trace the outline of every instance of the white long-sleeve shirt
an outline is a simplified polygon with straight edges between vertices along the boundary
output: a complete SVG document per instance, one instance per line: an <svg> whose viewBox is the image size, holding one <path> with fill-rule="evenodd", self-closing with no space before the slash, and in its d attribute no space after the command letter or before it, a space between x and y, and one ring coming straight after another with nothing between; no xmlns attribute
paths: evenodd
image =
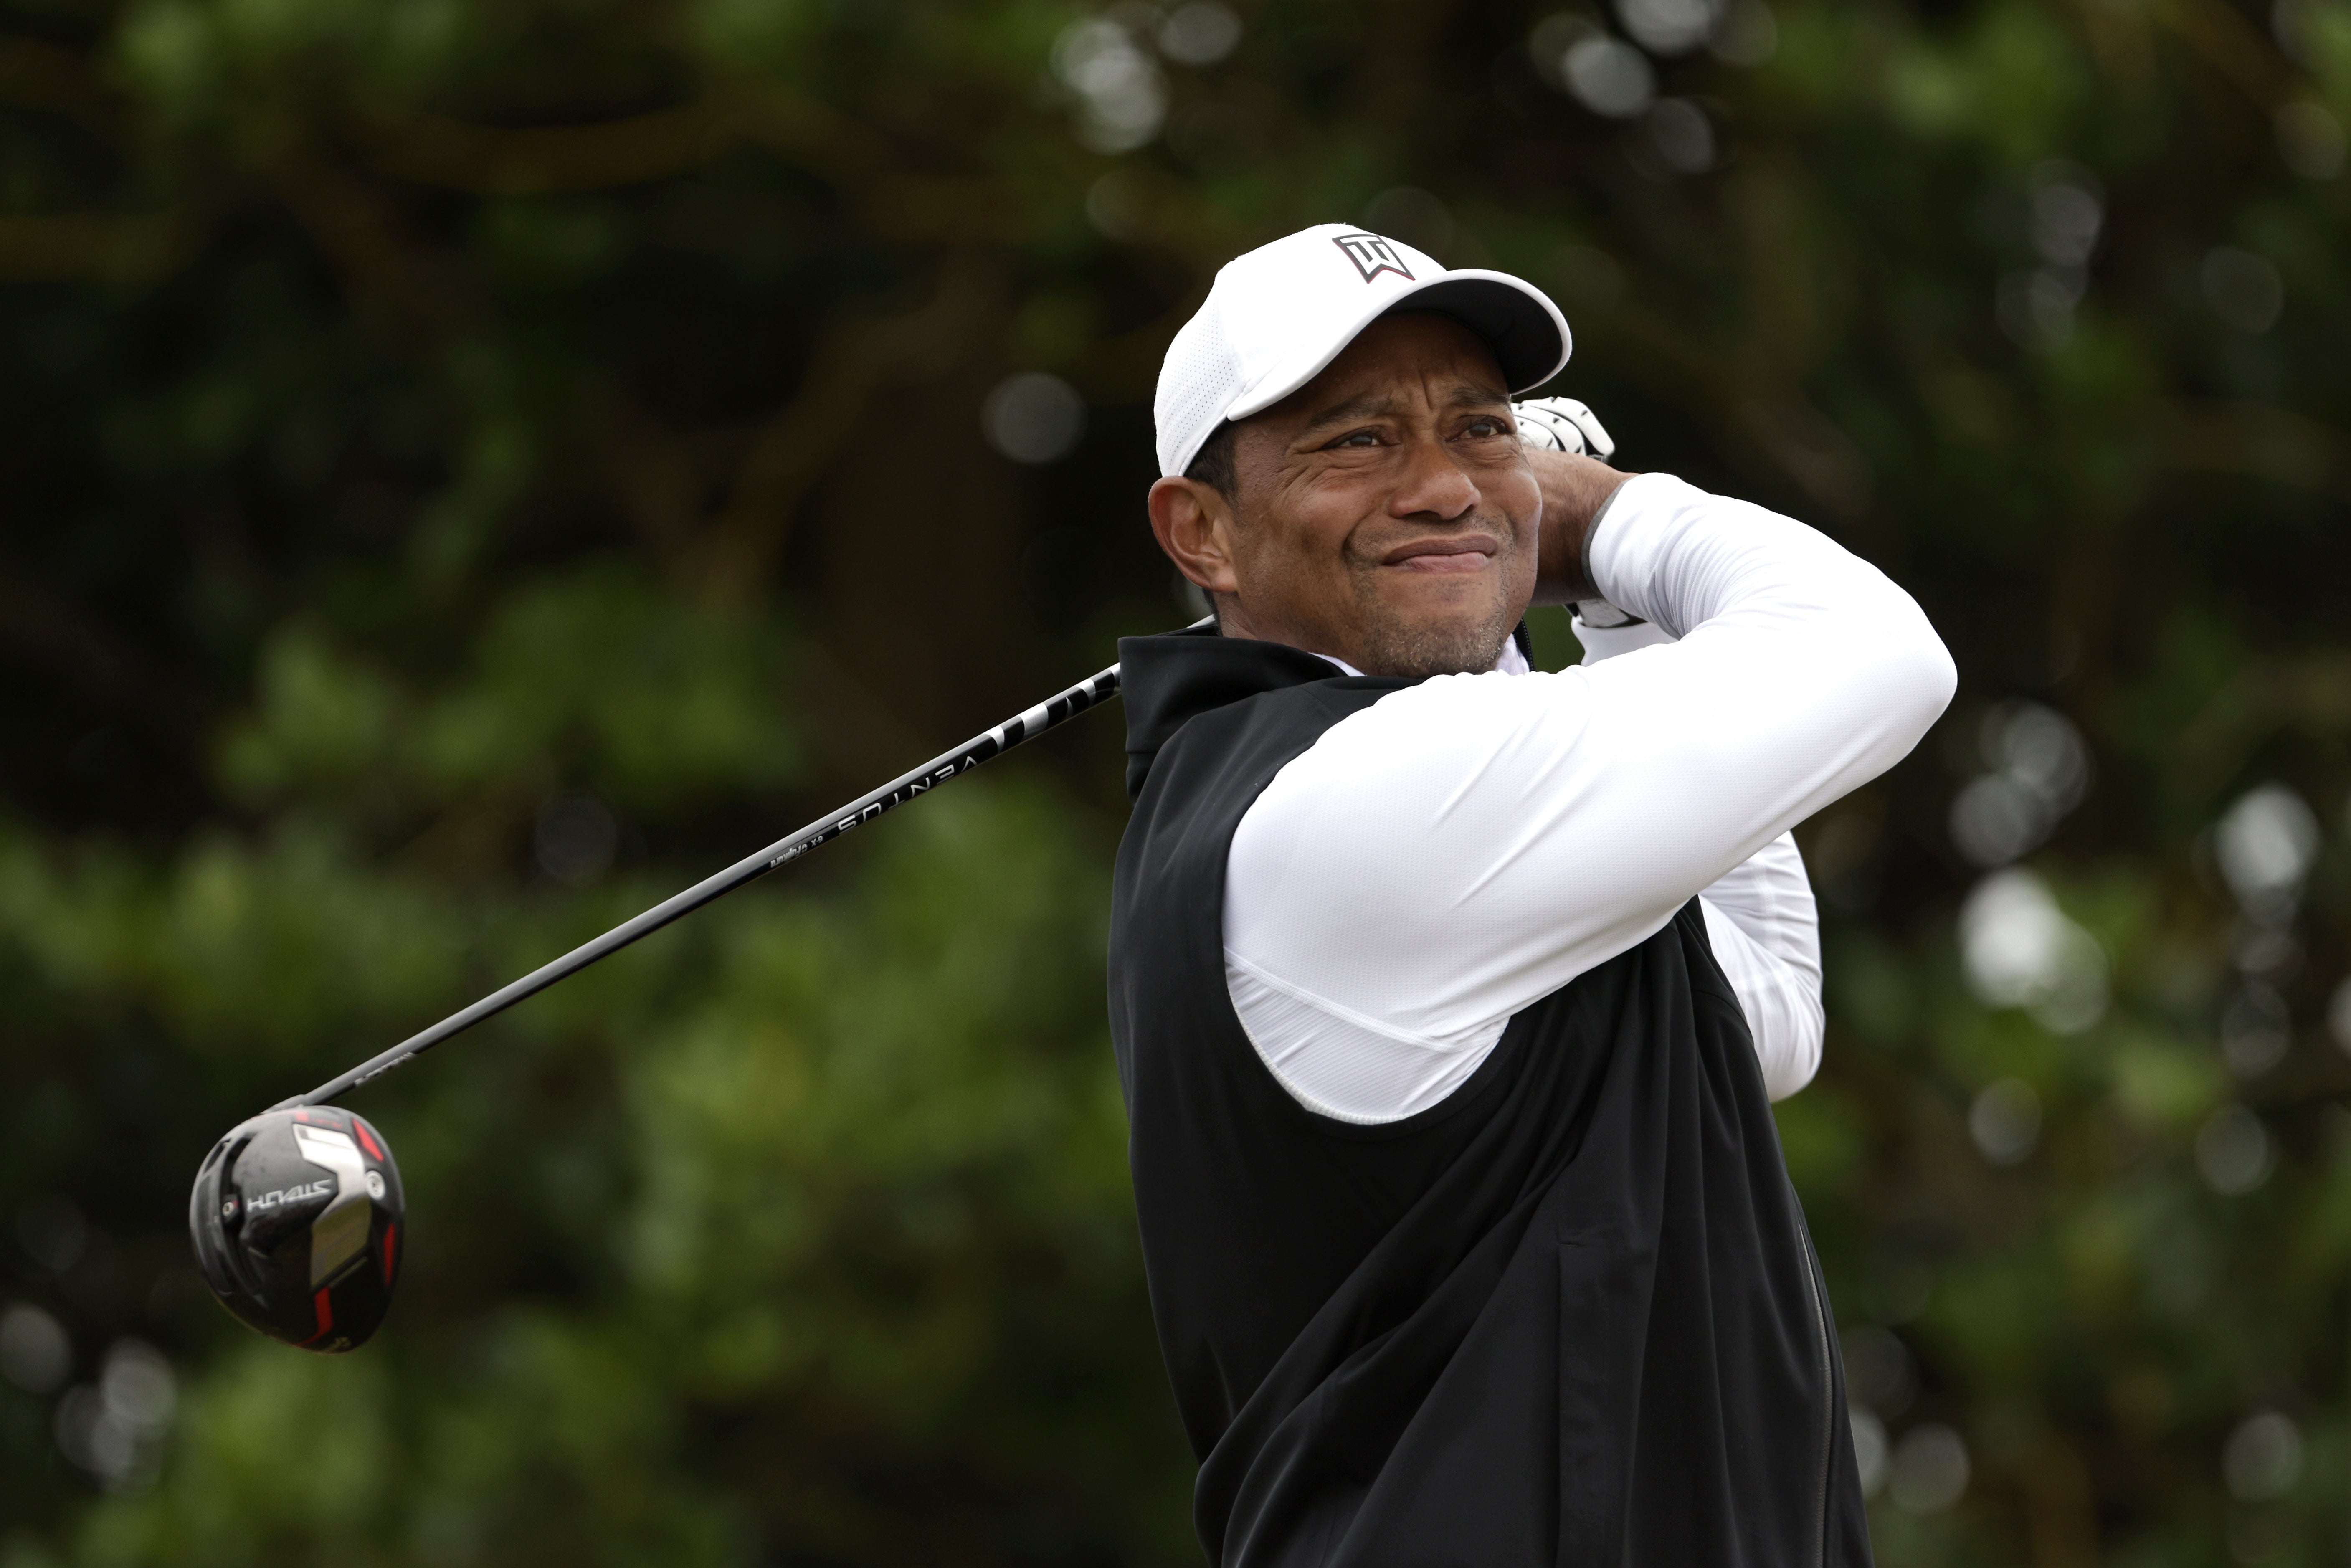
<svg viewBox="0 0 2351 1568"><path fill-rule="evenodd" d="M1713 951L1743 1009L1771 1099L1784 1099L1808 1083L1819 1066L1825 1029L1816 903L1792 832L1781 835L1698 895ZM1638 622L1619 628L1582 627L1583 665L1675 640L1652 623Z"/></svg>
<svg viewBox="0 0 2351 1568"><path fill-rule="evenodd" d="M1587 558L1604 596L1654 626L1656 641L1555 674L1528 673L1510 653L1492 674L1435 678L1391 695L1333 726L1280 772L1244 817L1229 851L1224 915L1227 980L1245 1030L1277 1080L1310 1110L1356 1124L1391 1122L1440 1102L1477 1070L1518 1010L1648 937L1701 893L1710 938L1749 1017L1771 1093L1791 1093L1811 1076L1820 1050L1818 959L1810 893L1788 830L1907 755L1949 702L1957 675L1917 603L1875 569L1802 525L1659 474L1627 480L1593 526Z"/></svg>

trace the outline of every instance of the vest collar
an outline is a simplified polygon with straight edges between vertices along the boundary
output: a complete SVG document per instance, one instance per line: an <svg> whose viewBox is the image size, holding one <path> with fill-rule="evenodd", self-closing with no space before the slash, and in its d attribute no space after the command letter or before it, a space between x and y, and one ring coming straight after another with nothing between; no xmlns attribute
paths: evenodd
<svg viewBox="0 0 2351 1568"><path fill-rule="evenodd" d="M1120 640L1121 686L1127 723L1127 783L1130 799L1138 795L1156 752L1189 718L1256 695L1322 680L1343 678L1331 661L1284 644L1221 636L1212 626Z"/></svg>
<svg viewBox="0 0 2351 1568"><path fill-rule="evenodd" d="M1356 674L1336 660L1275 643L1222 636L1213 625L1202 624L1168 633L1120 639L1121 688L1127 722L1127 790L1131 800L1139 795L1157 751L1192 716L1263 693L1333 678L1374 679ZM1531 641L1523 617L1512 633L1516 660L1507 648L1497 667L1515 674L1531 668ZM1400 687L1414 683L1399 679L1392 683Z"/></svg>

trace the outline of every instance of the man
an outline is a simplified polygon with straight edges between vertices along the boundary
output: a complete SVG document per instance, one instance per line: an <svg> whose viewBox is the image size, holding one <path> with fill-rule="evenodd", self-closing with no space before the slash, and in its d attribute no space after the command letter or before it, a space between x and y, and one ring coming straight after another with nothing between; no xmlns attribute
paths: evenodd
<svg viewBox="0 0 2351 1568"><path fill-rule="evenodd" d="M1122 643L1134 813L1118 860L1110 959L1112 1013L1154 1309L1183 1419L1201 1459L1195 1518L1211 1561L1227 1568L1861 1564L1870 1560L1831 1314L1767 1105L1808 1078L1820 1037L1809 898L1787 830L1907 754L1949 700L1953 666L1915 603L1875 570L1803 526L1658 475L1628 476L1575 453L1530 451L1509 401L1565 363L1568 327L1540 290L1495 272L1452 272L1393 240L1325 225L1228 264L1162 368L1150 521L1164 550L1217 606L1217 628ZM1531 673L1512 636L1530 603L1621 606L1652 643L1558 674Z"/></svg>

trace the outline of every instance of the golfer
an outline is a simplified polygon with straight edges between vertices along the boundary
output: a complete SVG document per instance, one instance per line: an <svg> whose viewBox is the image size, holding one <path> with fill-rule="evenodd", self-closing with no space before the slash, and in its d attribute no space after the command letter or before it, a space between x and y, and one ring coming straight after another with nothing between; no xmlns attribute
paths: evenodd
<svg viewBox="0 0 2351 1568"><path fill-rule="evenodd" d="M1816 532L1751 505L1521 441L1510 396L1549 380L1569 357L1568 326L1539 289L1492 271L1450 271L1395 240L1325 225L1231 261L1168 351L1158 385L1151 525L1163 549L1216 606L1215 628L1122 643L1134 813L1118 862L1108 967L1150 1295L1181 1416L1200 1460L1196 1525L1219 1568L1775 1568L1870 1562L1831 1308L1768 1105L1811 1077L1822 1037L1813 907L1788 830L1908 753L1950 699L1954 666L1917 604L1876 570ZM1574 602L1632 631L1590 633L1582 667L1531 673L1517 630L1529 605Z"/></svg>

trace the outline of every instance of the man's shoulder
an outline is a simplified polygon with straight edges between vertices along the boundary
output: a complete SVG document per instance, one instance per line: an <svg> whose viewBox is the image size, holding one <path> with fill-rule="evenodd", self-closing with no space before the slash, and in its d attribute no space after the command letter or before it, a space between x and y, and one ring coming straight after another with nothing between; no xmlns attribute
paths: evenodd
<svg viewBox="0 0 2351 1568"><path fill-rule="evenodd" d="M1261 740L1307 728L1305 745L1326 726L1391 692L1414 684L1406 679L1343 675L1326 659L1281 644L1189 632L1121 641L1122 689L1126 700L1130 797L1139 799L1145 780L1177 747L1195 755L1203 746L1220 752L1252 736Z"/></svg>
<svg viewBox="0 0 2351 1568"><path fill-rule="evenodd" d="M1393 677L1332 675L1309 683L1251 693L1189 716L1145 759L1130 755L1130 765L1142 760L1144 771L1164 788L1214 779L1226 788L1246 789L1252 797L1283 765L1310 747L1332 727L1415 683Z"/></svg>

